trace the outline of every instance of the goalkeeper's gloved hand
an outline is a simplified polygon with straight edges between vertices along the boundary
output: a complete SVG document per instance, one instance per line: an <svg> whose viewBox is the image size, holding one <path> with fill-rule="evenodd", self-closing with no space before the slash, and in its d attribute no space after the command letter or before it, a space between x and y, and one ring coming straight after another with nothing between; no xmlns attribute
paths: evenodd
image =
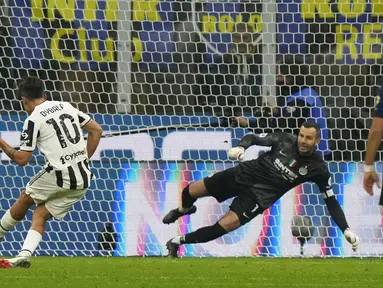
<svg viewBox="0 0 383 288"><path fill-rule="evenodd" d="M352 248L354 252L357 251L358 248L360 243L360 240L358 236L348 228L344 231L344 235L346 239L352 246Z"/></svg>
<svg viewBox="0 0 383 288"><path fill-rule="evenodd" d="M234 159L241 161L244 159L244 155L245 149L242 147L237 146L237 147L230 148L228 152L228 157Z"/></svg>

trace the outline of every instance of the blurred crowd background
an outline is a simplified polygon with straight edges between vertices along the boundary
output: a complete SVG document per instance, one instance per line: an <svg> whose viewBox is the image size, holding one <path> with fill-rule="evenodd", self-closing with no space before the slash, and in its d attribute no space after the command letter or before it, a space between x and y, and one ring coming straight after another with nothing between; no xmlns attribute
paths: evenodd
<svg viewBox="0 0 383 288"><path fill-rule="evenodd" d="M69 101L83 111L91 113L121 113L118 108L121 95L128 99L126 113L157 115L213 115L223 118L222 125L248 128L256 132L265 132L279 130L295 133L301 122L309 118L317 119L325 130L331 152L327 155L328 159L361 161L372 113L382 79L382 35L381 18L369 3L356 3L345 10L336 0L328 2L331 16L323 17L323 11L318 11L309 17L303 13L302 1L277 1L275 48L275 86L276 106L268 103L263 81L265 48L263 38L262 3L250 1L226 2L195 2L187 0L161 1L132 0L129 10L96 25L72 19L60 9L50 10L43 0L39 11L31 9L32 1L0 0L0 109L5 112L16 112L23 109L14 97L18 79L28 75L36 75L45 81L47 93L51 99ZM100 41L110 38L112 46L97 44L97 37ZM98 49L100 61L84 61L94 56ZM52 41L62 29L57 46L53 47ZM128 64L122 74L119 64L122 60ZM358 17L351 15L354 11L359 11ZM104 2L98 9L107 9ZM349 10L350 18L343 12ZM121 21L121 14L128 18ZM128 26L122 24L130 19ZM37 38L43 42L36 44ZM227 31L219 31L222 27ZM100 51L104 49L104 57Z"/></svg>

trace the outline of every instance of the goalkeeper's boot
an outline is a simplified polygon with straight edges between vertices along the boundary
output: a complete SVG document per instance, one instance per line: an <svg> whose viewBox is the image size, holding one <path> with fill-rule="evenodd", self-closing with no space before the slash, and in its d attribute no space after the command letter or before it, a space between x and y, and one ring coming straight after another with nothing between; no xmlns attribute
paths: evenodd
<svg viewBox="0 0 383 288"><path fill-rule="evenodd" d="M31 264L30 261L30 257L24 256L17 256L17 257L9 259L0 259L0 268L29 268Z"/></svg>
<svg viewBox="0 0 383 288"><path fill-rule="evenodd" d="M173 223L179 218L186 215L189 215L194 214L197 210L197 208L194 204L188 211L183 213L178 210L180 209L177 208L172 210L167 214L164 216L163 221L164 224L169 224Z"/></svg>
<svg viewBox="0 0 383 288"><path fill-rule="evenodd" d="M173 242L172 243L173 238L166 243L166 247L168 251L168 257L173 258L178 258L178 250L180 245Z"/></svg>

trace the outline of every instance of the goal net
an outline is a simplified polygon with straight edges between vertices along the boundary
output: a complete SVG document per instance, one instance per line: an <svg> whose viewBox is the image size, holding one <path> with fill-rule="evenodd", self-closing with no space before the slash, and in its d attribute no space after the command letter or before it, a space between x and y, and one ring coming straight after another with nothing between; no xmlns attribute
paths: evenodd
<svg viewBox="0 0 383 288"><path fill-rule="evenodd" d="M382 217L379 210L380 190L372 198L364 192L361 183L363 154L382 72L382 28L383 2L379 0L342 1L288 0L175 1L171 0L0 0L0 81L1 137L11 145L19 145L20 131L26 115L15 96L18 80L28 75L35 75L43 79L49 99L68 101L100 123L106 133L120 131L121 135L103 138L90 164L96 177L84 199L75 205L63 221L50 221L37 255L70 255L157 256L166 255L165 242L173 237L216 222L229 208L230 201L220 204L213 199L205 198L197 202L198 210L195 215L184 217L172 225L162 225L162 216L180 204L180 193L185 185L237 164L228 160L226 151L247 133L266 133L278 130L295 133L303 119L314 119L322 126L322 139L319 149L327 161L337 199L341 204L351 227L361 238L361 250L354 254L341 232L332 221L317 187L309 183L296 187L251 223L210 243L181 247L182 256L299 256L301 252L299 239L291 234L297 226L308 225L311 234L304 247L304 256L380 256L383 252ZM44 162L44 157L36 153L28 166L18 167L2 152L0 170L0 216L13 204L31 177L37 173ZM17 253L30 226L31 212L0 244L0 254L6 256ZM266 148L255 146L246 151L246 159L256 159ZM305 221L291 222L301 215ZM377 169L380 173L383 167L378 163Z"/></svg>

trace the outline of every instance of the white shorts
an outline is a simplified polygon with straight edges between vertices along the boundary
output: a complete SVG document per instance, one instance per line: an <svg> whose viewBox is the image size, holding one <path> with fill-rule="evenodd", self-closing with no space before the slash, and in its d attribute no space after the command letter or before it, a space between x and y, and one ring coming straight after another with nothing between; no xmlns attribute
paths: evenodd
<svg viewBox="0 0 383 288"><path fill-rule="evenodd" d="M55 173L49 173L44 169L43 169L30 180L26 187L26 192L34 201L38 205L45 203L45 206L52 216L58 220L63 219L65 215L69 212L74 204L83 198L87 190L88 189L79 189L75 190L65 189L57 186L56 181L56 177Z"/></svg>

